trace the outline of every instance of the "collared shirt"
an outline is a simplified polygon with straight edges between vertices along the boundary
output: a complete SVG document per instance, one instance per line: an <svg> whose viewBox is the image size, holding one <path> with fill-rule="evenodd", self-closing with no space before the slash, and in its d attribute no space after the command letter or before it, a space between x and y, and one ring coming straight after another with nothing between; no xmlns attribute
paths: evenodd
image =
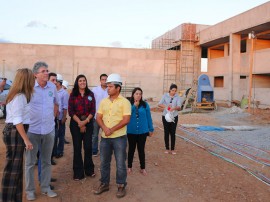
<svg viewBox="0 0 270 202"><path fill-rule="evenodd" d="M58 91L57 91L60 102L59 107L59 111L58 120L62 120L63 116L63 111L68 109L68 103L69 95L67 91L64 89L62 88Z"/></svg>
<svg viewBox="0 0 270 202"><path fill-rule="evenodd" d="M107 98L108 96L107 88L105 89L102 88L100 84L99 86L94 87L92 90L92 91L94 94L96 102L96 112L98 111L99 105L102 99ZM96 119L96 114L95 117Z"/></svg>
<svg viewBox="0 0 270 202"><path fill-rule="evenodd" d="M25 124L29 124L30 120L29 109L30 111L29 103L27 103L27 100L25 95L23 94L19 94L15 96L6 106L7 115L5 123L11 123L14 125L21 124L19 123Z"/></svg>
<svg viewBox="0 0 270 202"><path fill-rule="evenodd" d="M163 104L168 107L170 105L172 107L177 107L175 106L181 107L181 106L183 102L182 98L177 94L176 93L172 99L169 94L170 93L165 93L162 98L158 104ZM174 110L173 112L173 116L176 117L178 114L178 110ZM165 116L168 111L167 112L167 108L165 108L162 115Z"/></svg>
<svg viewBox="0 0 270 202"><path fill-rule="evenodd" d="M70 94L68 105L68 111L71 118L75 115L79 117L79 118L82 116L89 116L89 114L92 114L94 116L96 111L95 104L95 99L94 95L92 91L91 90L89 94L86 94L82 97L80 93L78 96L73 95L73 93Z"/></svg>
<svg viewBox="0 0 270 202"><path fill-rule="evenodd" d="M138 109L135 105L132 105L132 111L130 121L128 125L127 126L127 133L130 134L134 134L136 135L143 134L154 131L151 114L149 105L146 102L146 107L142 106L141 105Z"/></svg>
<svg viewBox="0 0 270 202"><path fill-rule="evenodd" d="M119 95L115 100L111 101L109 97L102 100L98 109L98 113L103 115L103 121L106 127L111 128L116 125L123 120L123 116L127 115L131 115L131 106L129 101L121 95ZM116 131L111 135L109 136L105 136L105 134L102 130L102 134L101 134L103 138L114 138L126 135L127 130L127 126L125 126L120 129Z"/></svg>
<svg viewBox="0 0 270 202"><path fill-rule="evenodd" d="M54 106L55 104L59 105L59 99L57 93L56 87L52 82L48 81L45 87L43 89L36 81L35 84L34 89L34 93L30 102L30 123L28 132L36 134L45 135L46 135L52 132L54 129L55 124L54 119L55 119L54 114Z"/></svg>

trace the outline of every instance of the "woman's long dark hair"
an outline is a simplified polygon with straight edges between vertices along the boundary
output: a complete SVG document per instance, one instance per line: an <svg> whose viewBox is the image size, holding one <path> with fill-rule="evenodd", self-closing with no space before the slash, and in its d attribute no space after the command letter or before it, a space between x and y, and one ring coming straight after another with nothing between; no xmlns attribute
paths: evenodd
<svg viewBox="0 0 270 202"><path fill-rule="evenodd" d="M85 77L86 76L81 74L77 76L75 82L74 81L74 86L72 90L72 93L74 96L78 96L80 94L79 89L78 80L81 78L85 78L86 82L85 95L88 95L91 91L88 87L88 85L87 78Z"/></svg>
<svg viewBox="0 0 270 202"><path fill-rule="evenodd" d="M134 103L134 97L133 97L135 93L137 90L141 91L142 96L143 95L143 92L141 88L137 87L133 89L132 94L130 100L132 106ZM146 103L143 99L143 97L141 97L141 98L138 108L142 106L145 108L146 108Z"/></svg>

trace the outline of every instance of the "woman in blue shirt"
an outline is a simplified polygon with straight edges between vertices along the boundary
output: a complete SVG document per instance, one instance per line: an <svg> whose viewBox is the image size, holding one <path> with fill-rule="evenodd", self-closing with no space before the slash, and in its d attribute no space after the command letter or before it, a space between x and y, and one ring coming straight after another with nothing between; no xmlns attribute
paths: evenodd
<svg viewBox="0 0 270 202"><path fill-rule="evenodd" d="M138 155L139 153L140 166L141 170L140 171L143 175L147 175L147 173L145 169L145 147L146 139L149 134L150 138L153 134L154 129L153 128L152 119L149 105L142 99L143 92L142 89L137 87L132 91L132 95L130 100L132 108L132 111L130 121L128 125L127 126L127 133L129 146L128 151L128 173L132 173L132 165L134 154L137 145Z"/></svg>

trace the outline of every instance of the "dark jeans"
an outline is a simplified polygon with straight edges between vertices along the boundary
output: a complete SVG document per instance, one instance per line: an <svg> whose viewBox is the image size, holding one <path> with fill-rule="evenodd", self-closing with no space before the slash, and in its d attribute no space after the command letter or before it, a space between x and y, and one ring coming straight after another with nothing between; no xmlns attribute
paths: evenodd
<svg viewBox="0 0 270 202"><path fill-rule="evenodd" d="M58 121L59 125L56 141L57 147L57 155L62 154L64 153L64 149L65 133L65 123L62 123L61 120Z"/></svg>
<svg viewBox="0 0 270 202"><path fill-rule="evenodd" d="M127 135L115 138L101 138L100 147L101 172L101 177L100 181L105 184L109 184L110 180L110 174L111 158L113 153L114 153L116 162L116 183L122 185L122 184L126 185L127 174L126 163L125 163L127 155L126 153L127 141Z"/></svg>
<svg viewBox="0 0 270 202"><path fill-rule="evenodd" d="M90 176L95 173L94 172L94 164L92 160L92 139L93 127L93 123L91 120L86 126L86 133L81 133L77 123L73 120L71 120L70 123L70 129L72 137L73 143L73 168L74 176L73 174L74 179L80 179L84 178L84 174ZM83 142L84 156L84 161L82 158L82 144Z"/></svg>
<svg viewBox="0 0 270 202"><path fill-rule="evenodd" d="M132 134L128 134L128 141L129 145L128 150L128 168L132 168L132 166L135 150L137 145L137 147L140 163L140 167L141 169L145 169L145 145L147 137L147 135L150 133L146 133L144 134L137 134L139 135Z"/></svg>
<svg viewBox="0 0 270 202"><path fill-rule="evenodd" d="M55 117L55 131L54 144L51 158L55 157L56 155L57 157L57 141L59 126L58 121Z"/></svg>
<svg viewBox="0 0 270 202"><path fill-rule="evenodd" d="M167 122L164 115L163 117L162 115L162 120L164 128L164 136L165 146L166 150L170 150L169 143L169 135L171 138L171 150L174 150L175 148L175 134L178 121L178 116L175 117L175 122Z"/></svg>

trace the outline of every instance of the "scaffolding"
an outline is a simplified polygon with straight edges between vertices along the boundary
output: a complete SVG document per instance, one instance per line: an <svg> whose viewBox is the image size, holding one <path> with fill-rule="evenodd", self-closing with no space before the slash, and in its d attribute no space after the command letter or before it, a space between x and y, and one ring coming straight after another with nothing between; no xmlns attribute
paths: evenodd
<svg viewBox="0 0 270 202"><path fill-rule="evenodd" d="M192 81L197 78L200 71L200 47L196 45L197 40L196 31L196 25L194 24L182 24L182 29L180 51L181 58L180 61L180 72L179 76L180 84L179 88L183 90L186 89L191 88L192 84Z"/></svg>
<svg viewBox="0 0 270 202"><path fill-rule="evenodd" d="M141 81L134 83L124 82L122 88L121 93L124 97L129 98L131 97L131 94L134 88L137 87L141 87Z"/></svg>
<svg viewBox="0 0 270 202"><path fill-rule="evenodd" d="M196 24L185 23L181 25L181 29L177 30L172 30L167 32L162 36L153 41L152 48L155 49L164 49L164 67L163 88L163 92L168 92L169 86L173 83L177 85L179 90L185 90L192 87L192 81L198 77L200 72L200 62L201 54L200 47L195 43L199 40L196 34ZM176 37L177 34L181 35ZM181 32L180 34L176 32Z"/></svg>
<svg viewBox="0 0 270 202"><path fill-rule="evenodd" d="M180 52L176 48L172 48L168 50L165 50L164 64L164 68L163 87L163 93L168 92L170 85L173 83L178 85L178 81L177 76L179 75L180 57ZM173 41L170 42L173 43Z"/></svg>
<svg viewBox="0 0 270 202"><path fill-rule="evenodd" d="M180 63L180 52L172 32L168 30L164 35L157 39L153 42L152 47L154 49L160 49L164 50L164 66L163 87L163 93L168 92L169 88L172 83L177 84L179 84L177 75L179 75Z"/></svg>

